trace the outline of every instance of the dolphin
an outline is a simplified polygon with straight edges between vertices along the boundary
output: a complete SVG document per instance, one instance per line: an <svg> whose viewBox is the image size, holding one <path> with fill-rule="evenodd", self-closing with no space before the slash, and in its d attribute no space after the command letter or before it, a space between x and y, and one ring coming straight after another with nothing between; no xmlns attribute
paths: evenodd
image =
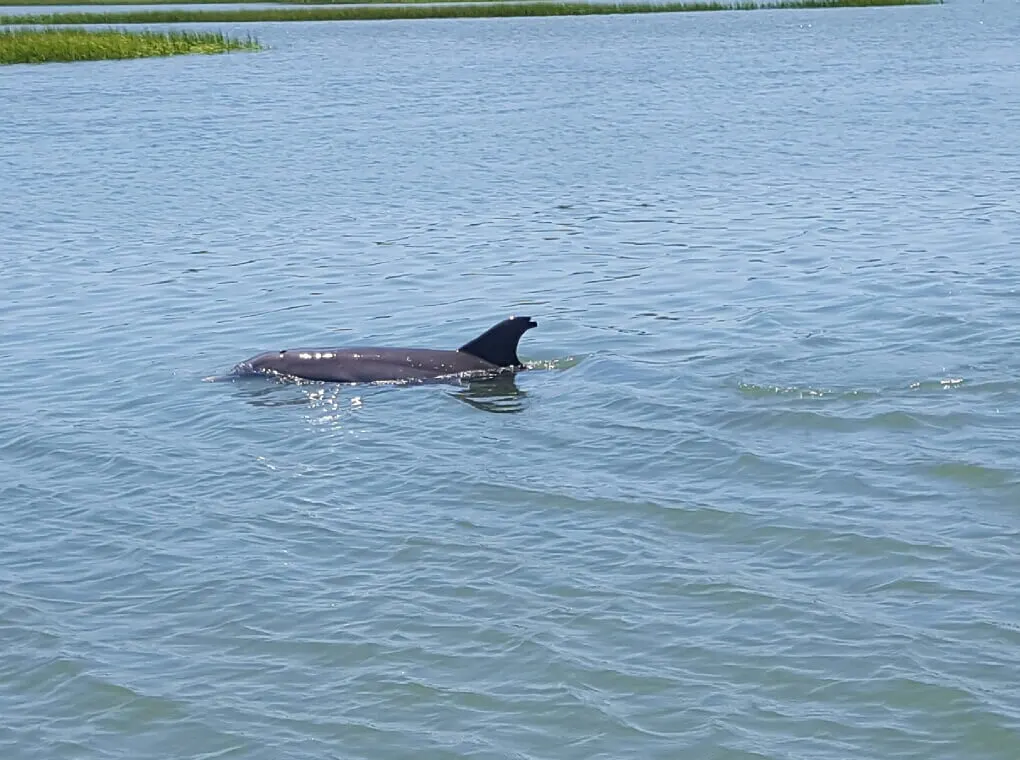
<svg viewBox="0 0 1020 760"><path fill-rule="evenodd" d="M346 383L359 383L383 381L421 381L453 376L476 377L518 371L525 369L517 354L518 343L524 333L538 324L529 317L512 316L495 325L477 337L455 350L415 348L361 347L326 348L298 348L263 353L237 364L230 372L235 376L258 375L274 375Z"/></svg>

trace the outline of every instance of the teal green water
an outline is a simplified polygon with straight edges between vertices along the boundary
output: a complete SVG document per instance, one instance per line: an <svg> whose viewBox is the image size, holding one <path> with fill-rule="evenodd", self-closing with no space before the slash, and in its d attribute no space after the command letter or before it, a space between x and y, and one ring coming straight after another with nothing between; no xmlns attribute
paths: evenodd
<svg viewBox="0 0 1020 760"><path fill-rule="evenodd" d="M921 8L586 18L238 26L272 46L263 54L9 67L0 72L0 361L3 365L0 464L0 758L82 758L403 758L1016 760L1020 755L1020 258L1020 5L993 0ZM536 369L498 386L359 387L202 382L262 349L366 343L454 347L513 312L537 319L521 350Z"/></svg>

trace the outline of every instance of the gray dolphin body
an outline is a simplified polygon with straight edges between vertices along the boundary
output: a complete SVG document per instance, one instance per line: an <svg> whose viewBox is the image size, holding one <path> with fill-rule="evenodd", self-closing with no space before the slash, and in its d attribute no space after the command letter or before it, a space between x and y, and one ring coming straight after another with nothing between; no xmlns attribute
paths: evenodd
<svg viewBox="0 0 1020 760"><path fill-rule="evenodd" d="M282 375L312 380L357 383L383 381L424 381L447 376L497 374L507 371L515 372L525 368L517 355L518 342L524 333L538 324L529 317L512 317L497 324L476 338L455 350L444 350L416 348L356 347L334 348L301 348L263 353L238 364L232 370L233 375Z"/></svg>

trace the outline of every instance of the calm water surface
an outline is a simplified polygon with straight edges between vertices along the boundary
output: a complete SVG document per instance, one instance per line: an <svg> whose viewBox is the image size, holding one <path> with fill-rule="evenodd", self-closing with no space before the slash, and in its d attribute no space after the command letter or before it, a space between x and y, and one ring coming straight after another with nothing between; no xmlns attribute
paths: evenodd
<svg viewBox="0 0 1020 760"><path fill-rule="evenodd" d="M0 228L2 405L0 455L0 758L537 758L1002 759L1020 758L1020 53L1020 5L992 0L923 8L513 20L212 26L241 34L251 30L272 47L263 54L7 67L0 70ZM201 381L262 349L373 343L455 347L511 312L536 318L521 351L536 369L498 386L363 387Z"/></svg>

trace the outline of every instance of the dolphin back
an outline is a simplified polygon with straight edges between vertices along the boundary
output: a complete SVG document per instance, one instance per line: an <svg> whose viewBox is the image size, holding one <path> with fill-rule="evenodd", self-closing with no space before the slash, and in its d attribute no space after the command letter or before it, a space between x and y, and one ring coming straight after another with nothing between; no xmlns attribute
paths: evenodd
<svg viewBox="0 0 1020 760"><path fill-rule="evenodd" d="M511 317L500 322L456 350L412 348L359 347L337 348L302 348L265 352L240 363L231 370L231 376L274 374L313 380L356 383L361 382L423 380L441 377L524 368L517 354L518 343L524 332L538 325L529 317Z"/></svg>

